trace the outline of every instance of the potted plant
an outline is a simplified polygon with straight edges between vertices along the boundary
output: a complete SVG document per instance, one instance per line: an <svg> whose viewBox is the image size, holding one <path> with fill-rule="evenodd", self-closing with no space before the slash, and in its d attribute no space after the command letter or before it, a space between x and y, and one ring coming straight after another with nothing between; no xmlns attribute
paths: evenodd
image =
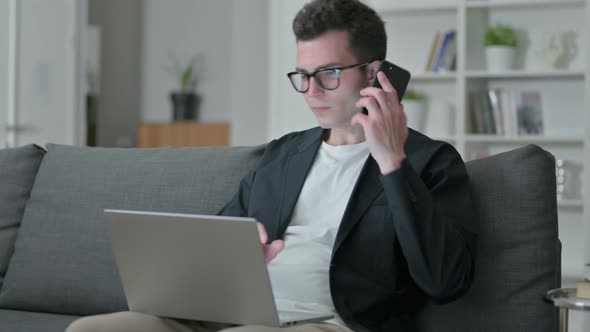
<svg viewBox="0 0 590 332"><path fill-rule="evenodd" d="M170 98L173 106L173 120L175 121L190 120L198 118L198 111L201 99L199 95L196 93L196 89L198 81L198 68L200 57L196 54L188 63L183 65L174 56L172 66L167 69L174 75L178 83L177 90L173 90L170 94Z"/></svg>
<svg viewBox="0 0 590 332"><path fill-rule="evenodd" d="M409 127L418 131L423 131L424 129L426 116L426 102L427 98L425 94L416 90L408 89L405 93L403 99L404 111L406 115L408 128Z"/></svg>
<svg viewBox="0 0 590 332"><path fill-rule="evenodd" d="M484 45L486 49L486 58L488 70L495 71L508 70L513 68L515 50L518 45L518 38L515 31L511 26L502 24L496 24L495 26L491 26L486 29L484 39Z"/></svg>

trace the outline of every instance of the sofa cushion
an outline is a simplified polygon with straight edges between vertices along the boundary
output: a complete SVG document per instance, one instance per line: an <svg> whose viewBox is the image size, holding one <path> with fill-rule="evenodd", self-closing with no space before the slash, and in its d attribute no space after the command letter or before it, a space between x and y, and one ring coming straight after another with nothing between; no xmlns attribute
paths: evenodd
<svg viewBox="0 0 590 332"><path fill-rule="evenodd" d="M467 295L448 305L429 305L422 313L419 321L422 331L556 331L558 323L557 310L550 304L544 302L543 298L546 291L560 286L560 244L558 237L555 170L553 155L533 144L524 147L483 159L471 161L466 164L470 177L473 197L478 219L479 236L474 281Z"/></svg>
<svg viewBox="0 0 590 332"><path fill-rule="evenodd" d="M87 315L126 310L126 303L103 220L103 210L107 208L171 212L212 214L218 212L237 190L239 181L252 167L263 151L263 147L233 147L134 149L96 148L48 145L48 152L43 160L24 215L13 258L10 263L0 295L0 307L4 308L76 315Z"/></svg>
<svg viewBox="0 0 590 332"><path fill-rule="evenodd" d="M0 310L0 331L15 332L64 332L68 325L79 317L77 316L63 315L31 312L7 310Z"/></svg>
<svg viewBox="0 0 590 332"><path fill-rule="evenodd" d="M0 285L2 284L13 250L14 243L33 184L40 164L45 152L42 148L32 145L23 146L23 147L4 149L0 149Z"/></svg>

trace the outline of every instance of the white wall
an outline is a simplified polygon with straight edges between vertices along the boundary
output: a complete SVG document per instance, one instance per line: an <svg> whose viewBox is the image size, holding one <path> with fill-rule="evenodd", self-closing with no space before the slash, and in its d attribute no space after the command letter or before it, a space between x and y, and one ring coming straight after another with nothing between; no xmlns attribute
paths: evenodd
<svg viewBox="0 0 590 332"><path fill-rule="evenodd" d="M155 0L145 0L144 6L143 65L141 108L141 121L169 121L173 118L168 94L177 87L176 79L163 68L170 63L169 53L175 54L181 59L189 60L195 53L202 53L204 59L198 92L203 98L200 109L199 121L227 121L229 117L230 71L231 65L232 1L176 0L163 1Z"/></svg>
<svg viewBox="0 0 590 332"><path fill-rule="evenodd" d="M0 0L0 149L6 146L6 134L4 130L6 125L8 108L7 92L8 86L8 46L9 40L8 36L9 30L9 0Z"/></svg>
<svg viewBox="0 0 590 332"><path fill-rule="evenodd" d="M590 33L588 33L590 25L590 2L586 0L586 18L585 22L586 40L584 41L586 44L586 74L585 81L586 85L585 92L585 108L586 112L584 121L586 129L585 132L586 138L585 142L584 161L585 168L584 173L584 178L585 188L583 188L584 207L590 206L590 143L590 120L590 98ZM590 213L589 209L585 208L583 213L584 219L584 230L585 248L584 263L590 262ZM588 331L590 326L590 315L586 312L579 312L580 315L583 315L583 322L586 331Z"/></svg>
<svg viewBox="0 0 590 332"><path fill-rule="evenodd" d="M583 196L585 200L585 206L590 206L590 170L588 165L590 165L590 144L585 144L585 153L584 164L586 168L584 172L585 186L583 193ZM590 33L586 33L586 40L587 49L586 54L586 80L585 109L590 111L590 37ZM590 211L584 210L586 232L585 233L586 243L585 258L586 262L590 262ZM590 112L586 112L585 122L586 126L586 142L590 142ZM590 5L587 1L586 10L586 32L590 26Z"/></svg>
<svg viewBox="0 0 590 332"><path fill-rule="evenodd" d="M230 122L230 145L254 145L263 143L267 141L269 68L268 16L269 0L232 1L176 0L167 1L145 0L144 7L141 112L141 122L165 122L173 119L169 97L170 92L177 87L176 79L163 68L171 63L170 52L180 59L188 61L193 55L199 53L203 55L201 79L196 91L202 98L198 120L204 122Z"/></svg>
<svg viewBox="0 0 590 332"><path fill-rule="evenodd" d="M232 56L230 76L230 85L231 89L229 106L231 127L230 145L254 145L261 144L267 141L268 116L269 75L270 69L269 58L269 0L233 0L232 33Z"/></svg>
<svg viewBox="0 0 590 332"><path fill-rule="evenodd" d="M286 77L286 73L294 70L296 63L296 44L294 35L292 31L292 21L296 14L307 1L303 0L291 0L287 1L270 1L270 20L271 28L270 47L271 67L269 80L271 84L269 89L270 93L269 98L269 139L276 138L293 131L302 130L317 126L315 118L304 101L303 96L294 90Z"/></svg>

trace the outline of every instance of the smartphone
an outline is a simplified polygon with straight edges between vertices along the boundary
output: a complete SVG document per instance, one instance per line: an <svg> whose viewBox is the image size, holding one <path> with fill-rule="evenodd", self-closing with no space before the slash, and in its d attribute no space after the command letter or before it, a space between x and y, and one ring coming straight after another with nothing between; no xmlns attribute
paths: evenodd
<svg viewBox="0 0 590 332"><path fill-rule="evenodd" d="M410 72L386 60L383 60L378 70L379 71L383 71L395 89L398 95L400 103L409 83L411 76ZM372 84L373 87L382 88L376 76ZM368 114L367 110L364 107L362 111L364 114Z"/></svg>

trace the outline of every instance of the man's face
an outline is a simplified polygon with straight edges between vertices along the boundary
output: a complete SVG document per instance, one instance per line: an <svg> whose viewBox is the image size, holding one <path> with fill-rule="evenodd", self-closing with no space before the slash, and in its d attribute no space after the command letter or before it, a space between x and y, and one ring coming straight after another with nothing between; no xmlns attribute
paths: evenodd
<svg viewBox="0 0 590 332"><path fill-rule="evenodd" d="M363 72L361 68L357 67L341 71L340 76L340 85L334 90L326 90L319 86L315 78L311 78L309 84L309 90L302 94L316 117L320 126L324 128L348 128L352 117L360 110L354 105L360 97L359 91L369 85L370 80L367 66ZM342 31L329 31L314 39L307 41L301 41L297 42L296 71L312 73L319 69L345 66L357 64L359 62L349 49L349 39L348 32Z"/></svg>

